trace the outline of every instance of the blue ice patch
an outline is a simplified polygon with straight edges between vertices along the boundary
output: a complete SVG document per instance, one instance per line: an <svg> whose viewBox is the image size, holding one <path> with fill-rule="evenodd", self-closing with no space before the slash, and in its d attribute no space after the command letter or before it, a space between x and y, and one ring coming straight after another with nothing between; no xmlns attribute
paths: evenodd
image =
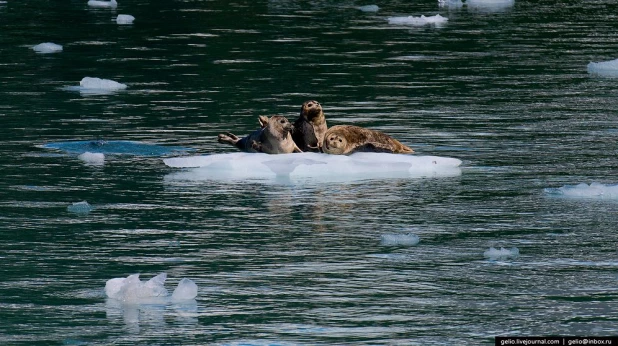
<svg viewBox="0 0 618 346"><path fill-rule="evenodd" d="M41 146L42 148L59 150L73 154L81 154L87 152L109 154L136 155L139 156L162 156L187 152L195 149L176 146L164 146L133 141L113 140L91 140L89 141L73 141L48 143Z"/></svg>

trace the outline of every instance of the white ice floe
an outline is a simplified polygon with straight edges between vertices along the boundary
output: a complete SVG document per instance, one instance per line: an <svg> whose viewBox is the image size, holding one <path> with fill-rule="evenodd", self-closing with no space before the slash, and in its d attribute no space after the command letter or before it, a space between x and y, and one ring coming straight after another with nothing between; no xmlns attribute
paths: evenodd
<svg viewBox="0 0 618 346"><path fill-rule="evenodd" d="M172 301L181 301L194 299L197 295L198 289L197 285L191 280L184 277L179 283L177 287L174 291L171 297Z"/></svg>
<svg viewBox="0 0 618 346"><path fill-rule="evenodd" d="M358 7L359 10L365 12L377 12L379 11L379 7L376 5L364 5L366 6L362 6Z"/></svg>
<svg viewBox="0 0 618 346"><path fill-rule="evenodd" d="M50 42L44 42L46 43L41 43L32 47L33 50L38 53L43 54L55 53L60 52L63 50L63 46Z"/></svg>
<svg viewBox="0 0 618 346"><path fill-rule="evenodd" d="M434 16L426 16L422 15L419 17L410 16L390 17L388 19L389 24L398 25L404 25L421 26L429 24L433 24L438 25L446 23L449 19L438 14Z"/></svg>
<svg viewBox="0 0 618 346"><path fill-rule="evenodd" d="M420 240L419 236L411 233L406 234L385 234L381 235L381 244L385 246L413 246L418 244Z"/></svg>
<svg viewBox="0 0 618 346"><path fill-rule="evenodd" d="M78 154L78 159L79 159L85 163L91 165L104 165L105 159L105 155L102 153L98 153L86 152L79 155Z"/></svg>
<svg viewBox="0 0 618 346"><path fill-rule="evenodd" d="M609 199L618 199L618 185L606 185L594 182L589 185L585 183L581 183L577 185L567 185L557 188L544 188L545 193L553 196L557 196L577 198Z"/></svg>
<svg viewBox="0 0 618 346"><path fill-rule="evenodd" d="M125 90L127 87L127 85L111 80L107 79L103 79L94 77L84 77L80 82L80 86L69 86L64 88L64 90L74 91L78 91L84 95L107 95L112 94L118 91Z"/></svg>
<svg viewBox="0 0 618 346"><path fill-rule="evenodd" d="M87 3L89 7L104 8L116 8L117 6L117 1L115 0L106 1L96 0L91 0Z"/></svg>
<svg viewBox="0 0 618 346"><path fill-rule="evenodd" d="M618 77L618 59L600 62L590 62L587 66L587 70L589 74L600 75L598 76Z"/></svg>
<svg viewBox="0 0 618 346"><path fill-rule="evenodd" d="M92 209L91 205L87 202L86 201L83 201L79 202L73 203L67 207L67 211L77 214L88 214Z"/></svg>
<svg viewBox="0 0 618 346"><path fill-rule="evenodd" d="M236 153L181 157L164 159L164 163L171 168L192 168L166 176L166 180L245 180L250 179L284 181L297 181L316 180L320 182L337 181L347 181L367 179L402 178L445 177L461 176L460 160L447 157L407 155L401 154L375 153L356 153L352 155L332 155L317 153L302 153L271 155L260 153L240 153Z"/></svg>
<svg viewBox="0 0 618 346"><path fill-rule="evenodd" d="M139 274L135 274L131 275L126 278L114 278L106 281L105 292L108 297L128 304L134 304L155 302L181 301L194 299L197 295L197 285L191 280L186 278L182 279L170 297L168 292L164 285L167 275L166 273L162 273L143 283L139 278Z"/></svg>
<svg viewBox="0 0 618 346"><path fill-rule="evenodd" d="M133 22L135 19L135 17L131 15L119 14L116 19L116 23L120 25L126 25L133 24Z"/></svg>
<svg viewBox="0 0 618 346"><path fill-rule="evenodd" d="M94 77L84 77L80 82L80 87L87 89L106 90L123 90L127 88L127 85L111 80L98 78Z"/></svg>
<svg viewBox="0 0 618 346"><path fill-rule="evenodd" d="M495 247L490 247L489 249L484 252L484 257L489 259L492 260L502 260L511 258L517 258L519 255L519 249L515 247L514 247L510 249L506 249L502 247L499 249L493 248Z"/></svg>

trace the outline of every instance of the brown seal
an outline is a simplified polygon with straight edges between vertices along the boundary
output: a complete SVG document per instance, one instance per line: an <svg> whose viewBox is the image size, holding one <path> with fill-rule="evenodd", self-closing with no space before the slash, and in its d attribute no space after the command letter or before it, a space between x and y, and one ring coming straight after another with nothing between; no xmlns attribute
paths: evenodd
<svg viewBox="0 0 618 346"><path fill-rule="evenodd" d="M233 145L242 151L249 152L261 152L269 154L279 154L297 152L301 152L294 142L291 136L293 126L284 116L273 116L269 118L265 116L260 116L259 120L261 128L257 130L245 137L239 138L235 135L231 133L219 134L218 139L219 143L224 143Z"/></svg>
<svg viewBox="0 0 618 346"><path fill-rule="evenodd" d="M299 117L294 123L294 129L292 132L292 137L297 146L303 151L320 152L323 141L324 135L327 130L327 126L322 107L316 100L310 100L303 103Z"/></svg>
<svg viewBox="0 0 618 346"><path fill-rule="evenodd" d="M397 153L414 153L414 151L410 148L382 132L351 125L338 125L332 127L326 131L322 148L325 153L332 154L351 154L355 152L374 152Z"/></svg>

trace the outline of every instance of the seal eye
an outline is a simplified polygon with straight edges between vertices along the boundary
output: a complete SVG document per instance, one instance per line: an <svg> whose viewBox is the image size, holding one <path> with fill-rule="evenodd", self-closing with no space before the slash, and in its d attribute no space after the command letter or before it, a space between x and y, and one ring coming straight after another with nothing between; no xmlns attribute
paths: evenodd
<svg viewBox="0 0 618 346"><path fill-rule="evenodd" d="M339 139L339 142L342 142L342 139Z"/></svg>
<svg viewBox="0 0 618 346"><path fill-rule="evenodd" d="M283 120L280 120L280 123L283 124L285 123L285 120L281 119Z"/></svg>

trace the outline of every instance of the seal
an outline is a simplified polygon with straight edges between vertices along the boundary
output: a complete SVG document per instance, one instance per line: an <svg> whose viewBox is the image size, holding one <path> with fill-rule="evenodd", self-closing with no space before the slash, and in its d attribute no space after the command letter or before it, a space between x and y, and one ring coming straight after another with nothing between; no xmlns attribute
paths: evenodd
<svg viewBox="0 0 618 346"><path fill-rule="evenodd" d="M273 116L269 118L265 116L259 116L259 120L261 128L257 130L245 137L240 138L231 133L218 134L218 142L235 146L242 151L249 152L260 152L270 154L277 154L297 152L302 152L296 145L291 137L291 133L293 126L284 116Z"/></svg>
<svg viewBox="0 0 618 346"><path fill-rule="evenodd" d="M294 123L294 129L292 132L292 137L297 146L303 151L321 152L324 135L327 130L326 120L320 103L314 100L310 100L303 103L298 119Z"/></svg>
<svg viewBox="0 0 618 346"><path fill-rule="evenodd" d="M396 153L414 153L414 151L410 148L382 132L351 125L338 125L330 128L326 131L322 148L324 153L340 155L347 155L356 152L373 152Z"/></svg>

